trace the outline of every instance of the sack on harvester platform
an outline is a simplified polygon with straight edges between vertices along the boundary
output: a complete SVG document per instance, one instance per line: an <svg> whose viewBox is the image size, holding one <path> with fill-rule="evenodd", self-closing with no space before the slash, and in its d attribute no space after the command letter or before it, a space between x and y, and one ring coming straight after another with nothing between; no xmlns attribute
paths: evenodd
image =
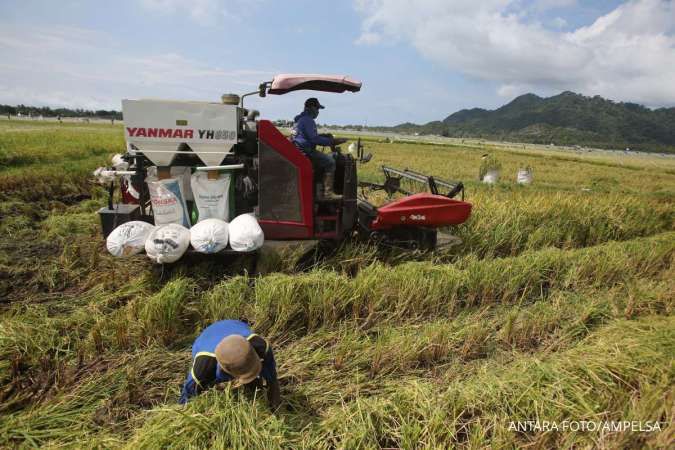
<svg viewBox="0 0 675 450"><path fill-rule="evenodd" d="M193 197L190 182L192 172L190 167L182 166L171 166L169 171L170 177L178 179L181 183L182 192L183 192L185 200L189 202L194 200ZM157 178L157 166L150 166L147 170L147 176L153 178Z"/></svg>
<svg viewBox="0 0 675 450"><path fill-rule="evenodd" d="M214 177L209 177L208 172L198 171L191 175L191 187L198 213L198 221L213 218L226 221L229 220L229 197L231 181L231 173L221 173Z"/></svg>
<svg viewBox="0 0 675 450"><path fill-rule="evenodd" d="M181 258L187 249L190 243L190 231L181 225L175 224L170 224L156 227L148 237L145 243L146 252L149 258L155 262L161 264L174 262Z"/></svg>
<svg viewBox="0 0 675 450"><path fill-rule="evenodd" d="M209 254L219 252L227 247L229 234L228 231L228 223L219 219L212 218L203 220L193 226L190 231L190 242L195 251Z"/></svg>
<svg viewBox="0 0 675 450"><path fill-rule="evenodd" d="M148 237L154 228L151 224L141 221L131 221L122 224L115 228L108 236L106 240L106 246L109 252L114 256L119 257L135 255L143 251L145 247L145 243Z"/></svg>
<svg viewBox="0 0 675 450"><path fill-rule="evenodd" d="M170 178L159 180L155 177L149 175L146 179L153 211L155 225L177 224L186 227L190 226L188 211L181 181L176 178Z"/></svg>
<svg viewBox="0 0 675 450"><path fill-rule="evenodd" d="M236 251L245 252L256 250L262 246L264 242L264 234L255 217L251 214L242 214L231 221L229 225L229 240L231 248Z"/></svg>

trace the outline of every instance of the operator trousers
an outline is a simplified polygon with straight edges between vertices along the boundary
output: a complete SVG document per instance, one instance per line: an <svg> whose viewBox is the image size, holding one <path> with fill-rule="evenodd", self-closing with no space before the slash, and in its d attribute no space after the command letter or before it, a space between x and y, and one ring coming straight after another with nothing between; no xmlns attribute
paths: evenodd
<svg viewBox="0 0 675 450"><path fill-rule="evenodd" d="M334 173L336 168L336 164L335 160L333 156L316 150L308 150L300 149L310 160L314 168L324 175L330 173Z"/></svg>

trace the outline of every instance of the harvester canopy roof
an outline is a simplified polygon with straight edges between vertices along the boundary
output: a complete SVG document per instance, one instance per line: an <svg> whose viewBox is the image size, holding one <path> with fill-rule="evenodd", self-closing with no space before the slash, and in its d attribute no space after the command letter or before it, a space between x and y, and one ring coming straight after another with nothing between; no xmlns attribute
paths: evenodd
<svg viewBox="0 0 675 450"><path fill-rule="evenodd" d="M310 90L339 93L347 91L354 92L360 91L362 84L360 81L355 80L343 75L300 74L279 74L274 77L268 92L270 94L275 94L279 95L298 90Z"/></svg>

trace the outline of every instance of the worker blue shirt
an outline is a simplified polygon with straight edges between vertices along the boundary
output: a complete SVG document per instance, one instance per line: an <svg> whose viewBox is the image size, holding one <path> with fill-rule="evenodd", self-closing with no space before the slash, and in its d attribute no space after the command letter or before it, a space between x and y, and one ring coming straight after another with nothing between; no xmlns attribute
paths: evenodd
<svg viewBox="0 0 675 450"><path fill-rule="evenodd" d="M327 146L331 145L332 141L329 137L320 136L317 131L317 127L313 117L308 110L304 110L301 114L297 115L294 119L294 134L292 139L296 146L306 153L315 149L317 145L323 146Z"/></svg>
<svg viewBox="0 0 675 450"><path fill-rule="evenodd" d="M233 377L221 369L215 357L215 348L222 339L231 335L241 335L249 341L262 361L262 368L259 376L269 385L277 380L276 365L271 347L263 338L253 333L246 323L236 320L224 320L215 323L204 329L194 342L192 348L192 358L191 366L181 392L180 403L185 404L189 398L198 394L219 383L232 381Z"/></svg>

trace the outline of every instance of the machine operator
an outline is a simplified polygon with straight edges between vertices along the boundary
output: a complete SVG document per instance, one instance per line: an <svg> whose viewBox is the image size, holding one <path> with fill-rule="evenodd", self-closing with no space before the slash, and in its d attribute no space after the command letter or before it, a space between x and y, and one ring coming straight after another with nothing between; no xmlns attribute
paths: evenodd
<svg viewBox="0 0 675 450"><path fill-rule="evenodd" d="M246 323L238 320L222 320L207 327L195 340L192 347L192 363L182 390L180 403L184 404L192 397L216 385L226 382L232 382L234 387L245 386L255 388L265 385L267 389L267 398L270 406L274 411L280 403L280 392L275 361L271 346L266 340L252 331Z"/></svg>
<svg viewBox="0 0 675 450"><path fill-rule="evenodd" d="M338 199L342 197L334 194L333 189L334 177L336 164L333 156L325 154L317 150L316 145L333 147L346 142L346 139L336 138L329 134L318 134L315 120L319 114L319 110L326 108L320 104L317 98L310 98L305 101L304 107L304 111L294 118L293 142L312 162L313 167L323 173L323 199Z"/></svg>

